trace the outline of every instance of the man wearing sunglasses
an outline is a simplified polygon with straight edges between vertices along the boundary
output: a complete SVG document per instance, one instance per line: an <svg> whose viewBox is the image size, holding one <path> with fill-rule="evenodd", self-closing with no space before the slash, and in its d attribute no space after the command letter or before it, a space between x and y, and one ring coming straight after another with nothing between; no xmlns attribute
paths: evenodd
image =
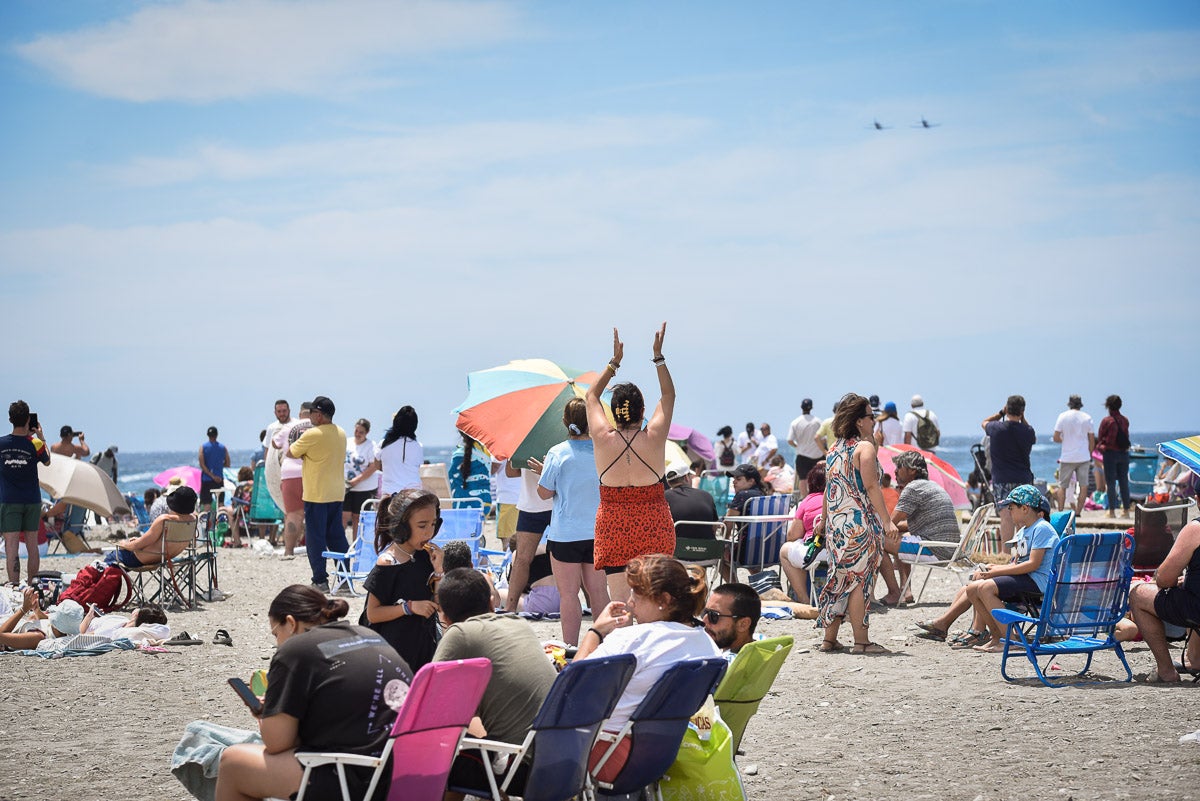
<svg viewBox="0 0 1200 801"><path fill-rule="evenodd" d="M757 593L749 585L738 583L727 583L719 586L710 594L701 617L706 631L720 649L731 659L742 647L752 641L761 612L761 602Z"/></svg>

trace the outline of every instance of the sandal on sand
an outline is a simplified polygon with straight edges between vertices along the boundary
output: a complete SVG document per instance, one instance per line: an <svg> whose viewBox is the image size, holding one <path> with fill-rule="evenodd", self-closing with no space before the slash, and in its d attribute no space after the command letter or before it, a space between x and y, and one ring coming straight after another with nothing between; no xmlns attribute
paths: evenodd
<svg viewBox="0 0 1200 801"><path fill-rule="evenodd" d="M945 641L948 633L947 631L940 629L933 625L931 621L922 621L914 624L923 631L915 636L925 639L937 641Z"/></svg>
<svg viewBox="0 0 1200 801"><path fill-rule="evenodd" d="M985 631L976 631L970 629L957 635L949 641L950 647L957 650L972 648L976 646L985 645L990 641L990 634Z"/></svg>
<svg viewBox="0 0 1200 801"><path fill-rule="evenodd" d="M213 640L213 644L232 646L233 644L232 639L227 630L223 629L218 629L215 634Z"/></svg>
<svg viewBox="0 0 1200 801"><path fill-rule="evenodd" d="M881 655L890 654L893 652L878 644L871 641L866 643L855 643L851 651L852 655Z"/></svg>
<svg viewBox="0 0 1200 801"><path fill-rule="evenodd" d="M986 644L973 646L972 650L983 653L1004 653L1007 647L1005 643L1001 643L996 645L991 644L990 642Z"/></svg>
<svg viewBox="0 0 1200 801"><path fill-rule="evenodd" d="M844 651L846 646L836 640L823 640L821 644L818 648L818 652L823 653L834 653Z"/></svg>
<svg viewBox="0 0 1200 801"><path fill-rule="evenodd" d="M175 645L180 645L184 646L193 645L200 645L204 644L201 640L193 638L188 632L184 631L165 642L164 645L168 646Z"/></svg>
<svg viewBox="0 0 1200 801"><path fill-rule="evenodd" d="M1177 678L1174 682L1169 682L1161 677L1157 670L1152 670L1147 673L1143 683L1154 684L1158 684L1181 683L1181 679Z"/></svg>

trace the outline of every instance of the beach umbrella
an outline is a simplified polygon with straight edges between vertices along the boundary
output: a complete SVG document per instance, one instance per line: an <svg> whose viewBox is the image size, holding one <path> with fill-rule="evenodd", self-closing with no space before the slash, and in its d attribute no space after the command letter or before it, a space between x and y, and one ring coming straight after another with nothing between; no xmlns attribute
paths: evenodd
<svg viewBox="0 0 1200 801"><path fill-rule="evenodd" d="M562 423L563 410L568 400L585 395L588 386L599 377L594 371L581 371L561 366L547 359L535 358L516 360L494 368L468 373L468 396L457 409L456 428L482 443L497 459L509 458L515 466L525 466L528 457L543 459L549 448L565 440L567 435Z"/></svg>
<svg viewBox="0 0 1200 801"><path fill-rule="evenodd" d="M957 470L949 463L934 454L911 445L897 444L884 446L878 449L878 459L885 472L895 476L894 458L904 451L913 451L919 453L924 457L928 467L929 479L946 490L956 508L970 508L971 504L966 491L966 483L961 478Z"/></svg>
<svg viewBox="0 0 1200 801"><path fill-rule="evenodd" d="M1167 442L1159 443L1158 448L1160 453L1181 463L1194 473L1200 474L1200 434Z"/></svg>
<svg viewBox="0 0 1200 801"><path fill-rule="evenodd" d="M705 435L697 430L682 425L672 424L669 429L667 439L679 443L684 448L688 455L688 461L702 460L708 468L714 465L715 455L712 441Z"/></svg>
<svg viewBox="0 0 1200 801"><path fill-rule="evenodd" d="M154 483L164 488L169 484L171 477L180 476L184 484L199 493L201 486L201 479L202 473L198 467L184 465L170 468L159 473L153 479Z"/></svg>
<svg viewBox="0 0 1200 801"><path fill-rule="evenodd" d="M117 514L129 514L130 510L127 502L109 475L91 463L52 453L50 465L38 464L38 478L40 486L55 499L88 509L103 517L110 518Z"/></svg>

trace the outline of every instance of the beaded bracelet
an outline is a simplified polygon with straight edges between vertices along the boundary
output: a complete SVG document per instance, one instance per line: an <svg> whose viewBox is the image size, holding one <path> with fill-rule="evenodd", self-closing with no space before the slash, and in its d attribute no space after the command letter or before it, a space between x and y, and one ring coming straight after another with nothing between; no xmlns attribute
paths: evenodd
<svg viewBox="0 0 1200 801"><path fill-rule="evenodd" d="M619 369L620 365L611 361L607 364L607 368L611 370L615 375Z"/></svg>

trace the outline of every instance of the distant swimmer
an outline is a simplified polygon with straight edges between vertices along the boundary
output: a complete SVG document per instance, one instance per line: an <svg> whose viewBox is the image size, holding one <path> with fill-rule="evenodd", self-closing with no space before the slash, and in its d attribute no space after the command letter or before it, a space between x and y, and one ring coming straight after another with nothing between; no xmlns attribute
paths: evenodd
<svg viewBox="0 0 1200 801"><path fill-rule="evenodd" d="M939 127L941 123L932 123L928 121L922 116L921 120L919 125L914 125L910 127L916 128L920 128L929 129L935 127Z"/></svg>

